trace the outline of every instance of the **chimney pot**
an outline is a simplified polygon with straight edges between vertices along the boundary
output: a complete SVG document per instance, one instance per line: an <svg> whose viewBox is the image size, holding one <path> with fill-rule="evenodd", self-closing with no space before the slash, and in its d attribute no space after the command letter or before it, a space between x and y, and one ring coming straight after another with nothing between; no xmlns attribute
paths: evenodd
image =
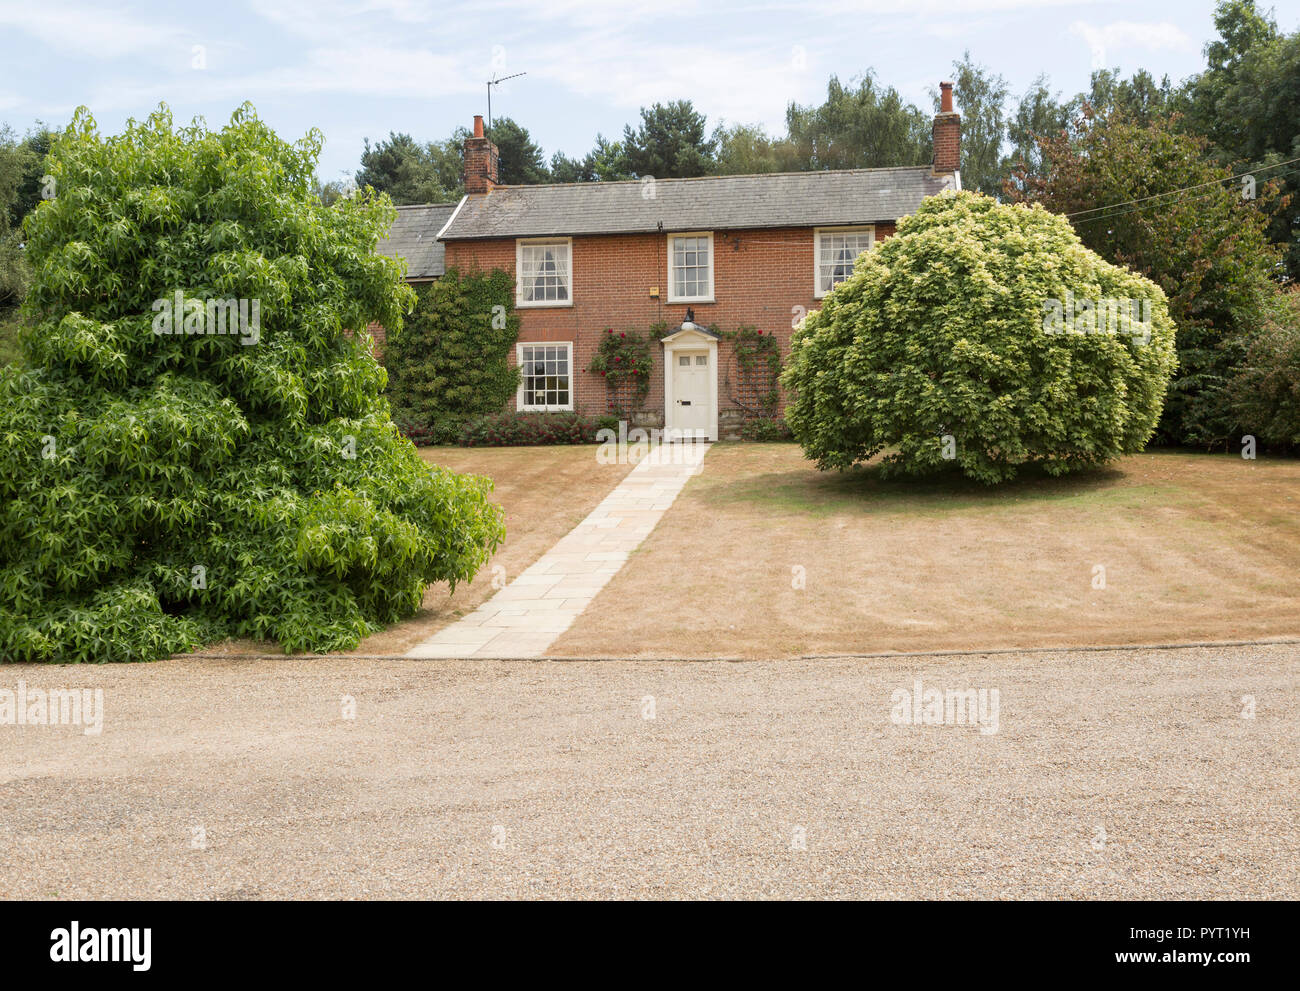
<svg viewBox="0 0 1300 991"><path fill-rule="evenodd" d="M475 115L474 120L473 137L480 138L484 137L484 127L482 115Z"/></svg>
<svg viewBox="0 0 1300 991"><path fill-rule="evenodd" d="M946 113L953 112L953 102L952 95L953 83L949 81L944 81L940 83L941 95L941 112Z"/></svg>

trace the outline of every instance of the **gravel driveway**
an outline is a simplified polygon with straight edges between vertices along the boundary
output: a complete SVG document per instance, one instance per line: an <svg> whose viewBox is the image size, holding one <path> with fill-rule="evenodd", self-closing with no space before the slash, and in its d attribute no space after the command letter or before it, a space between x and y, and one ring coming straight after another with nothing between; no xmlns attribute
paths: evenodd
<svg viewBox="0 0 1300 991"><path fill-rule="evenodd" d="M83 688L103 690L103 732L88 735L78 726L0 725L0 898L542 897L1293 898L1300 892L1300 647L1293 646L764 662L521 662L381 660L176 660L147 666L0 667L0 689ZM898 723L919 680L923 688L984 690L984 730L953 708L938 725Z"/></svg>

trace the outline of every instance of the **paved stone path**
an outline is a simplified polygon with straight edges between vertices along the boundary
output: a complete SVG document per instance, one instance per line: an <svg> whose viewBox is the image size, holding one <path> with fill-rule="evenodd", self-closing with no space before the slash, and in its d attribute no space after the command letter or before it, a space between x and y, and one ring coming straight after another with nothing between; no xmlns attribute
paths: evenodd
<svg viewBox="0 0 1300 991"><path fill-rule="evenodd" d="M406 656L414 658L539 658L589 604L655 526L690 477L699 472L708 444L674 444L656 446L583 521L508 585L474 611L411 650Z"/></svg>

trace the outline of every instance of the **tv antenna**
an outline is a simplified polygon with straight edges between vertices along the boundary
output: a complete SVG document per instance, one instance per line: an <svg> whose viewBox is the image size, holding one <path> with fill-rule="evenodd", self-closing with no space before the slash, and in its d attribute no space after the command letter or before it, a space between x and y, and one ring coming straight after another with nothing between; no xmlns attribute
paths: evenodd
<svg viewBox="0 0 1300 991"><path fill-rule="evenodd" d="M494 73L494 78L487 82L487 124L490 129L492 125L491 98L492 87L508 80L526 75L526 72L520 72L509 76L497 78Z"/></svg>

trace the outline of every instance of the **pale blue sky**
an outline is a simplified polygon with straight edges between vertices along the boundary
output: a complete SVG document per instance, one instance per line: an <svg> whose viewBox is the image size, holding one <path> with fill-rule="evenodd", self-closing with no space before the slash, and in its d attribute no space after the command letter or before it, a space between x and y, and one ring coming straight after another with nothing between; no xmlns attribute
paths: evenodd
<svg viewBox="0 0 1300 991"><path fill-rule="evenodd" d="M0 0L0 118L23 132L38 119L61 126L80 103L90 107L103 130L112 132L166 100L179 120L202 114L211 125L223 122L240 102L251 99L265 121L289 138L317 125L327 137L320 172L328 180L355 171L363 140L405 130L422 140L441 138L485 109L485 81L494 74L528 73L494 93L493 109L526 125L546 152L586 153L598 131L615 137L643 104L690 97L711 121L759 123L780 132L787 103L819 101L832 72L847 80L870 68L920 106L965 48L1021 91L1042 71L1067 95L1083 89L1094 64L1180 79L1200 68L1202 45L1214 35L1211 0L832 0L803 3L744 3L686 0L495 0L466 4L402 0L231 0L225 3L63 3L56 0ZM1268 2L1283 30L1300 27L1300 0ZM195 68L195 46L201 46L205 67Z"/></svg>

